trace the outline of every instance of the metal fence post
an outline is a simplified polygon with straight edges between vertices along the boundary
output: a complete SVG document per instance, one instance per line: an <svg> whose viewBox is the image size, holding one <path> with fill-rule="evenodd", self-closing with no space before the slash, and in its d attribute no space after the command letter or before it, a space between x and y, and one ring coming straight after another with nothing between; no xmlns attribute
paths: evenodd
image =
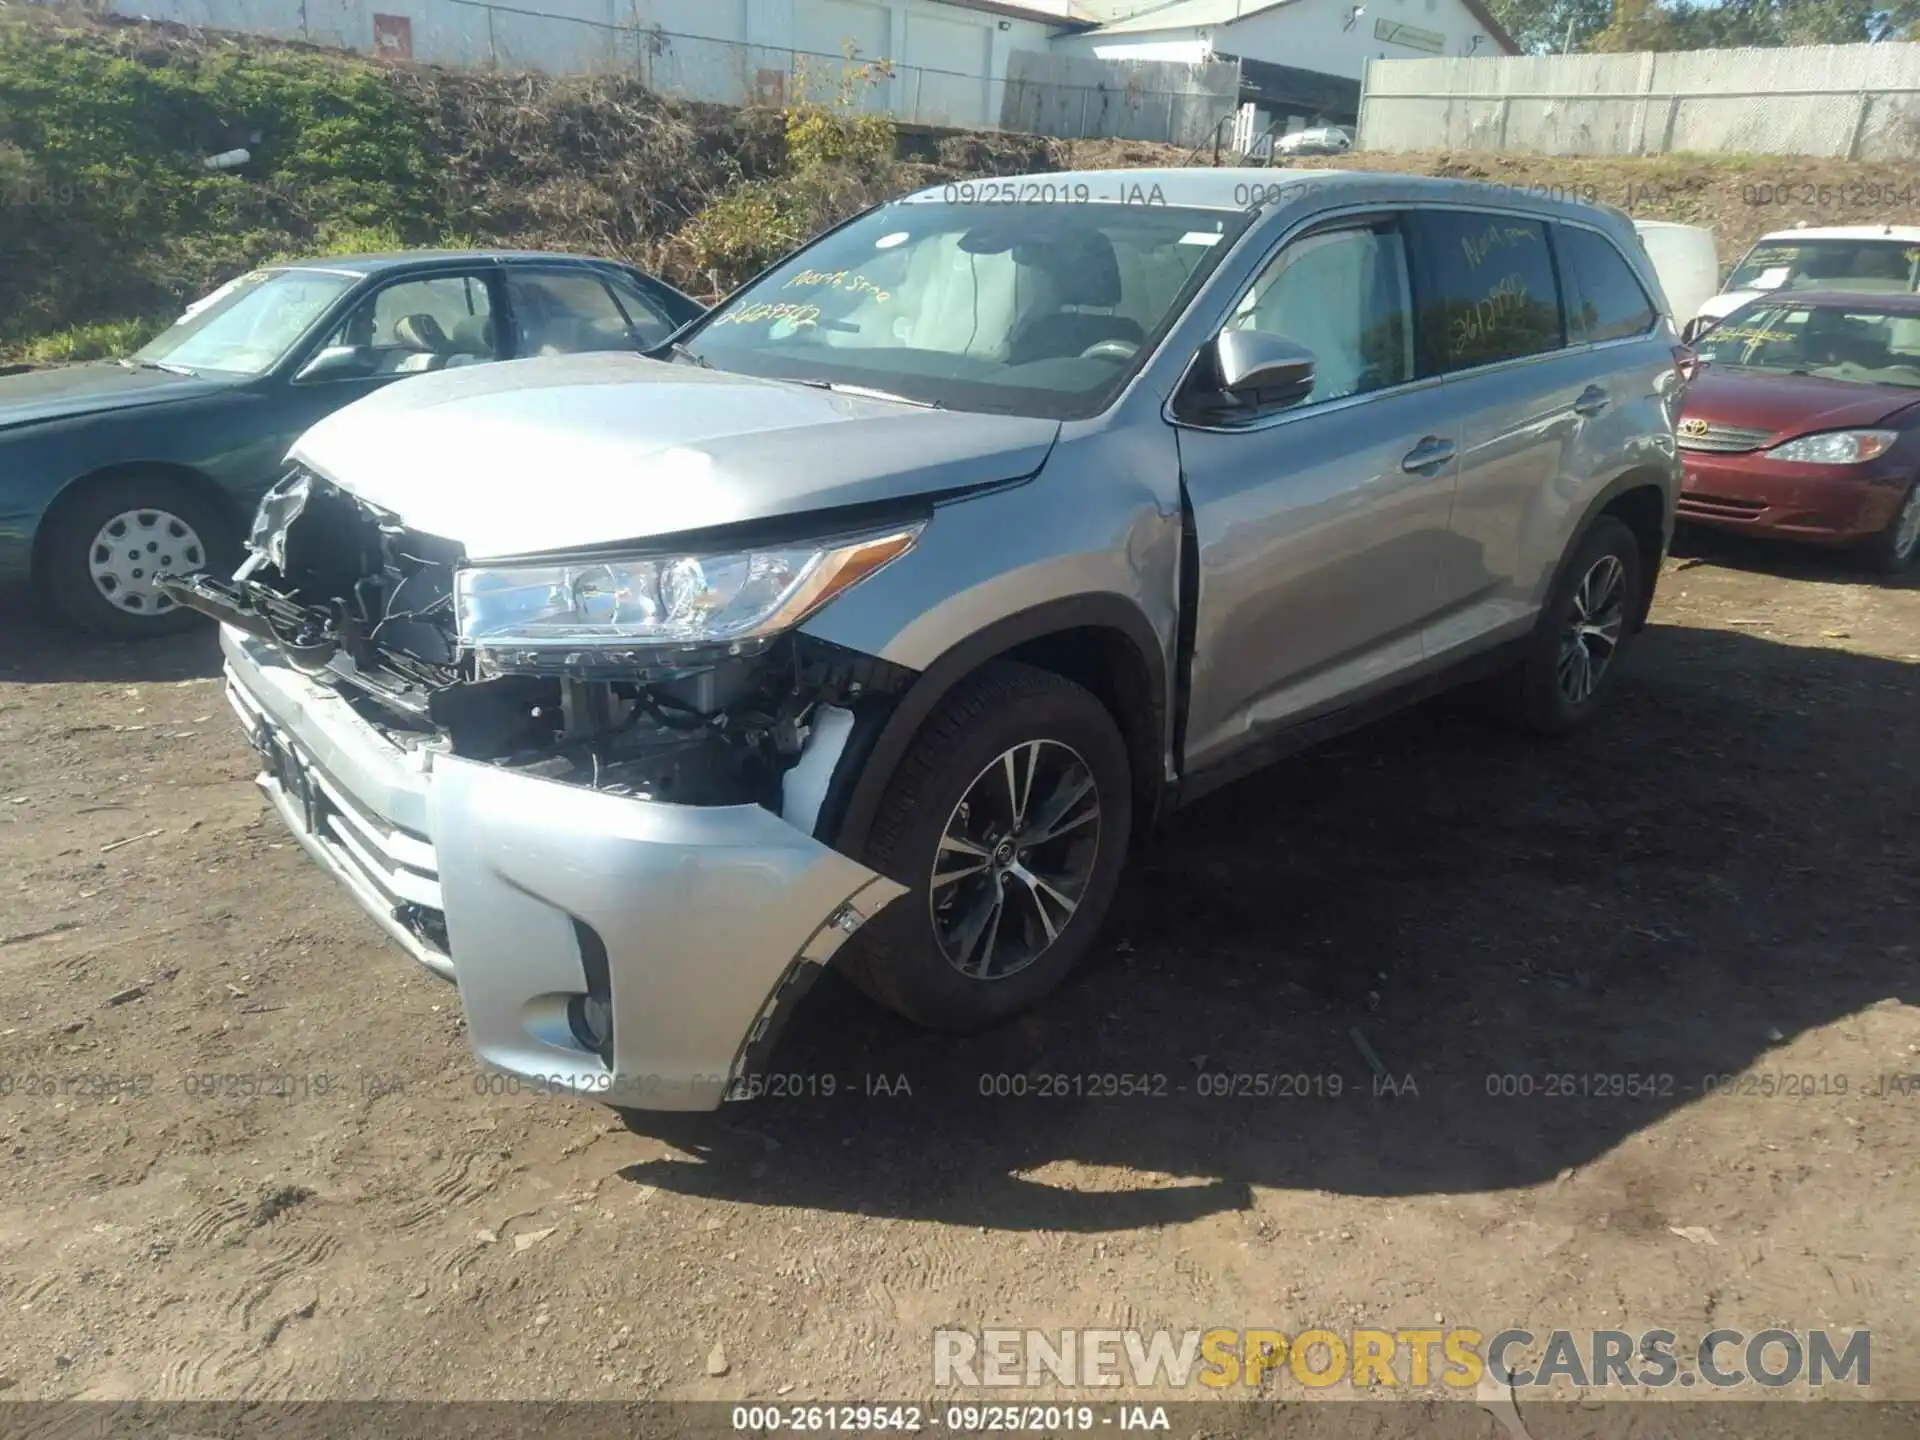
<svg viewBox="0 0 1920 1440"><path fill-rule="evenodd" d="M1859 93L1855 119L1845 155L1847 160L1858 160L1871 101L1868 92L1863 88Z"/></svg>

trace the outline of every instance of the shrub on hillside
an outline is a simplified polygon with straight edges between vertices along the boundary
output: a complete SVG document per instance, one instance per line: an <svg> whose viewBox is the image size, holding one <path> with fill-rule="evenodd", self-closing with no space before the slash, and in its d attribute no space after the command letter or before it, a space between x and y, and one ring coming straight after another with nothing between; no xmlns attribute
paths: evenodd
<svg viewBox="0 0 1920 1440"><path fill-rule="evenodd" d="M0 235L0 343L102 316L157 315L275 251L300 248L326 226L379 225L411 244L433 239L441 230L441 190L416 113L378 70L293 51L225 44L198 48L148 35L67 31L42 24L0 24L0 143L25 159L6 161L5 223ZM239 147L251 155L242 171L209 170L204 157Z"/></svg>

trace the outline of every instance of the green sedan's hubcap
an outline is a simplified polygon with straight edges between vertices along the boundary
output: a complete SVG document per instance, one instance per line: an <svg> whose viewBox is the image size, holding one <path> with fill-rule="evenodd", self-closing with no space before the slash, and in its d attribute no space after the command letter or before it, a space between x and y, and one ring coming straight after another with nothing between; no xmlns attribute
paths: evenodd
<svg viewBox="0 0 1920 1440"><path fill-rule="evenodd" d="M176 515L156 508L125 511L107 521L95 535L89 553L90 574L99 593L119 610L138 615L157 615L174 609L174 601L154 587L158 576L194 572L205 564L204 544L191 525Z"/></svg>

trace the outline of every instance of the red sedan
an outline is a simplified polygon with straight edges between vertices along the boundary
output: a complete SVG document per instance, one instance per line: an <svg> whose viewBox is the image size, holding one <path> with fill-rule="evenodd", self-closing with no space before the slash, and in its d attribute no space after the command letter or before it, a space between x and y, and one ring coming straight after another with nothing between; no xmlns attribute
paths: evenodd
<svg viewBox="0 0 1920 1440"><path fill-rule="evenodd" d="M1875 567L1891 572L1906 567L1920 544L1920 295L1798 293L1757 298L1698 339L1695 347L1709 364L1689 385L1677 430L1686 476L1677 514L1690 523L1834 546L1859 546Z"/></svg>

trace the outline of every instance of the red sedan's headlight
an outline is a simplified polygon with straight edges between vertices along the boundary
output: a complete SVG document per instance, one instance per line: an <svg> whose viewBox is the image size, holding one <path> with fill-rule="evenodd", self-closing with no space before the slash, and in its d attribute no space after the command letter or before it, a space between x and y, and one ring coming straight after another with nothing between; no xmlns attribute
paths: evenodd
<svg viewBox="0 0 1920 1440"><path fill-rule="evenodd" d="M1852 465L1866 462L1883 454L1898 439L1898 432L1886 430L1851 430L1824 432L1800 437L1763 452L1771 459L1835 465Z"/></svg>

